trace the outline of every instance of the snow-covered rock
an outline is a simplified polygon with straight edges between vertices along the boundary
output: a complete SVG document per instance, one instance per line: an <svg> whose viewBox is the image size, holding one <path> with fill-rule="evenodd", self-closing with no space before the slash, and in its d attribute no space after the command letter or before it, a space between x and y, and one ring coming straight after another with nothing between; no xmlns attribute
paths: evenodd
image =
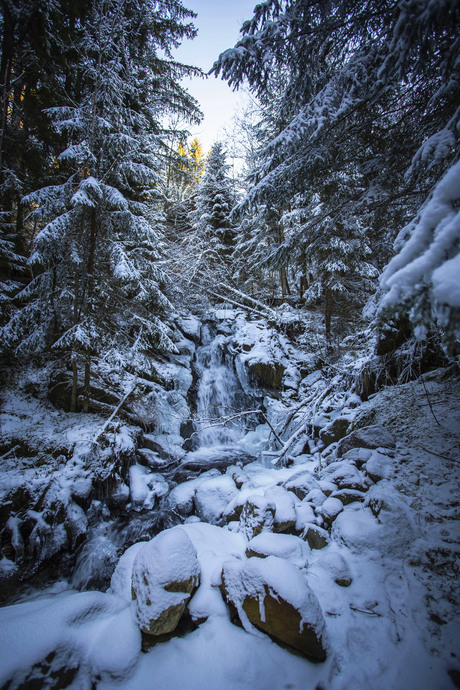
<svg viewBox="0 0 460 690"><path fill-rule="evenodd" d="M305 542L298 537L293 535L267 532L262 532L251 540L246 547L246 557L254 557L265 558L269 556L275 556L289 561L299 567L304 567L307 563L311 551Z"/></svg>
<svg viewBox="0 0 460 690"><path fill-rule="evenodd" d="M151 509L154 505L156 500L166 495L169 491L169 487L162 475L148 471L150 470L142 465L135 464L129 469L129 478L131 502L136 509Z"/></svg>
<svg viewBox="0 0 460 690"><path fill-rule="evenodd" d="M373 481L376 482L384 479L388 479L393 475L394 461L392 458L378 451L373 451L370 458L366 462L364 468Z"/></svg>
<svg viewBox="0 0 460 690"><path fill-rule="evenodd" d="M328 497L323 503L320 508L320 514L328 525L332 524L335 519L343 509L343 505L341 501L337 498L332 497Z"/></svg>
<svg viewBox="0 0 460 690"><path fill-rule="evenodd" d="M255 494L251 494L246 500L241 513L239 524L239 530L249 541L263 531L273 531L273 526L276 507L275 503L266 497Z"/></svg>
<svg viewBox="0 0 460 690"><path fill-rule="evenodd" d="M329 544L330 540L328 532L323 528L315 524L307 524L302 535L302 539L305 539L308 543L311 549L320 549L324 548Z"/></svg>
<svg viewBox="0 0 460 690"><path fill-rule="evenodd" d="M279 486L277 486L268 488L265 492L265 497L275 504L274 524L273 528L275 532L285 532L291 528L295 527L296 521L295 501L292 493Z"/></svg>
<svg viewBox="0 0 460 690"><path fill-rule="evenodd" d="M136 617L140 628L145 634L158 635L172 632L176 627L193 592L198 586L200 579L200 569L196 550L183 527L175 527L161 533L141 548L135 556L132 571L132 594L136 602Z"/></svg>
<svg viewBox="0 0 460 690"><path fill-rule="evenodd" d="M325 623L319 602L307 583L306 579L297 568L281 558L269 556L265 559L253 558L243 562L235 559L224 563L222 575L222 588L226 599L236 607L241 621L246 630L254 632L254 626L313 660L322 661L326 658L325 637Z"/></svg>
<svg viewBox="0 0 460 690"><path fill-rule="evenodd" d="M221 476L219 471L216 469L211 469L195 479L183 482L174 487L169 494L167 498L167 502L170 508L177 514L183 517L190 516L193 512L195 507L194 498L196 490L200 483L208 479Z"/></svg>
<svg viewBox="0 0 460 690"><path fill-rule="evenodd" d="M204 521L212 524L219 525L223 524L225 520L224 515L226 508L228 504L237 492L236 486L232 478L228 475L222 475L200 482L196 489L194 498L197 515Z"/></svg>
<svg viewBox="0 0 460 690"><path fill-rule="evenodd" d="M311 471L300 471L288 479L283 485L286 490L291 491L302 501L311 490L320 488L317 480Z"/></svg>
<svg viewBox="0 0 460 690"><path fill-rule="evenodd" d="M378 425L371 425L354 431L341 440L338 445L336 452L338 457L342 456L350 450L354 448L361 448L376 449L380 447L385 448L395 448L395 440L392 434L382 426Z"/></svg>

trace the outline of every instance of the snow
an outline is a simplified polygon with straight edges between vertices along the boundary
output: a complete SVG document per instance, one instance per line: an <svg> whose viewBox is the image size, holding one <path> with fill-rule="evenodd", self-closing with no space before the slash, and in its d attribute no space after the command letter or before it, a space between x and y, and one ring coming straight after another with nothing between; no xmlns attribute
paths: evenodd
<svg viewBox="0 0 460 690"><path fill-rule="evenodd" d="M0 609L0 635L2 642L2 662L0 666L0 682L2 686L11 678L24 679L33 665L41 662L49 655L57 652L56 662L78 669L77 675L82 687L90 686L89 677L98 675L121 679L132 669L140 654L141 642L140 633L133 619L130 607L119 598L98 592L73 593L63 592L52 596L45 596L37 600L7 607Z"/></svg>
<svg viewBox="0 0 460 690"><path fill-rule="evenodd" d="M145 542L139 542L134 544L125 551L119 560L112 576L109 591L120 598L129 602L132 602L132 573L134 561L140 550L145 546Z"/></svg>
<svg viewBox="0 0 460 690"><path fill-rule="evenodd" d="M251 551L253 556L263 557L274 556L281 558L288 561L301 568L307 564L311 551L306 543L297 537L292 535L267 532L262 532L249 541L246 548L246 552Z"/></svg>
<svg viewBox="0 0 460 690"><path fill-rule="evenodd" d="M157 499L166 495L169 491L169 487L162 475L148 471L150 470L142 465L137 464L130 467L129 473L130 491L131 500L134 507L141 509L151 509L154 505Z"/></svg>
<svg viewBox="0 0 460 690"><path fill-rule="evenodd" d="M455 307L460 306L460 296L458 284L458 269L459 265L458 242L460 235L460 215L456 201L460 198L460 161L450 167L436 186L419 214L400 234L396 241L396 247L401 250L390 262L383 273L381 279L382 286L386 291L381 301L380 309L396 304L410 297L424 285L430 286L432 298L436 301ZM404 243L405 238L409 235L409 239Z"/></svg>

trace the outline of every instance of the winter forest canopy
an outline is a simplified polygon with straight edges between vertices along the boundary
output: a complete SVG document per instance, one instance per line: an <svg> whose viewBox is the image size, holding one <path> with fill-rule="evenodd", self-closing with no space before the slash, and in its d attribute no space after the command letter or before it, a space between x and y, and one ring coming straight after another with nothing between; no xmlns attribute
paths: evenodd
<svg viewBox="0 0 460 690"><path fill-rule="evenodd" d="M457 506L460 421L460 5L452 0L264 0L244 21L235 47L223 45L209 74L176 58L179 45L196 37L196 11L177 0L0 0L0 346L1 350L0 537L0 630L9 653L0 663L0 688L149 688L206 688L419 689L460 687L458 552ZM182 85L186 78L222 80L248 96L230 131L207 151L191 130L203 119L199 104Z"/></svg>

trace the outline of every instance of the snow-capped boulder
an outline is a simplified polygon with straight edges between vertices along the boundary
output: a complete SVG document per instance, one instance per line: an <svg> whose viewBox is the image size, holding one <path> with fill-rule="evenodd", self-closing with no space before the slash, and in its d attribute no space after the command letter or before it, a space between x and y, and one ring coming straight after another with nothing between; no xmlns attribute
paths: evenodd
<svg viewBox="0 0 460 690"><path fill-rule="evenodd" d="M246 557L254 557L265 558L269 556L275 556L289 561L299 567L303 567L307 564L308 558L311 552L306 543L297 536L278 533L262 532L251 540L246 546Z"/></svg>
<svg viewBox="0 0 460 690"><path fill-rule="evenodd" d="M325 468L324 473L327 479L335 483L338 489L352 489L362 491L366 491L372 483L369 479L365 477L363 473L359 471L355 465L350 462L342 461L332 463Z"/></svg>
<svg viewBox="0 0 460 690"><path fill-rule="evenodd" d="M222 525L225 521L224 514L227 506L237 492L236 486L232 478L228 475L221 475L200 483L196 490L194 500L197 515L205 522L217 525Z"/></svg>
<svg viewBox="0 0 460 690"><path fill-rule="evenodd" d="M246 500L240 518L238 531L242 533L248 540L252 539L263 531L273 531L273 526L276 507L275 503L266 497L254 494L251 494Z"/></svg>
<svg viewBox="0 0 460 690"><path fill-rule="evenodd" d="M328 497L320 507L319 512L325 522L330 526L339 513L343 511L343 504L338 498Z"/></svg>
<svg viewBox="0 0 460 690"><path fill-rule="evenodd" d="M351 571L345 559L342 554L335 551L329 551L329 550L321 555L312 567L310 572L316 574L323 579L325 573L339 586L346 587L350 586L352 579Z"/></svg>
<svg viewBox="0 0 460 690"><path fill-rule="evenodd" d="M323 479L318 481L319 487L328 498L333 492L337 490L337 486L333 482L328 480Z"/></svg>
<svg viewBox="0 0 460 690"><path fill-rule="evenodd" d="M353 463L360 469L371 456L372 454L372 450L367 448L353 448L343 454L342 459Z"/></svg>
<svg viewBox="0 0 460 690"><path fill-rule="evenodd" d="M192 514L195 509L194 499L196 490L200 483L214 477L220 477L221 475L217 469L212 469L193 480L183 482L174 487L167 497L168 504L171 510L181 517L186 517Z"/></svg>
<svg viewBox="0 0 460 690"><path fill-rule="evenodd" d="M321 430L319 434L321 441L327 446L338 441L346 436L350 426L350 420L345 417L337 417Z"/></svg>
<svg viewBox="0 0 460 690"><path fill-rule="evenodd" d="M383 479L388 479L393 475L394 461L392 458L380 452L375 450L365 464L365 470L374 482L377 482Z"/></svg>
<svg viewBox="0 0 460 690"><path fill-rule="evenodd" d="M341 489L336 491L331 494L331 498L335 498L339 499L344 506L348 505L354 502L362 502L366 499L366 494L365 492L352 489Z"/></svg>
<svg viewBox="0 0 460 690"><path fill-rule="evenodd" d="M134 561L138 553L146 544L146 542L138 542L129 547L121 556L111 577L110 591L117 596L129 602L132 602L132 573Z"/></svg>
<svg viewBox="0 0 460 690"><path fill-rule="evenodd" d="M196 550L186 532L180 527L174 527L161 533L142 547L134 558L132 574L132 595L136 602L136 616L140 628L144 633L156 636L172 632L176 627L192 594L199 585L200 577L200 569Z"/></svg>
<svg viewBox="0 0 460 690"><path fill-rule="evenodd" d="M303 531L307 524L314 522L315 518L315 513L312 504L306 501L302 501L301 503L296 504L295 509L296 513L296 517L295 532L300 535Z"/></svg>
<svg viewBox="0 0 460 690"><path fill-rule="evenodd" d="M330 540L329 534L326 530L319 526L315 524L307 524L302 535L302 539L307 541L311 549L320 549L325 548L329 544Z"/></svg>
<svg viewBox="0 0 460 690"><path fill-rule="evenodd" d="M168 493L169 487L162 475L150 472L147 468L142 465L137 464L130 467L129 474L129 481L130 495L132 504L135 509L150 509L154 506L156 501Z"/></svg>
<svg viewBox="0 0 460 690"><path fill-rule="evenodd" d="M235 606L243 626L249 632L253 632L255 626L275 639L296 650L313 661L322 661L326 659L325 636L325 623L319 602L307 583L305 576L293 565L282 559L269 555L266 559L252 558L246 561L232 560L224 563L222 574L222 590L226 600Z"/></svg>
<svg viewBox="0 0 460 690"><path fill-rule="evenodd" d="M306 495L305 500L312 504L313 506L317 507L321 506L324 501L326 500L326 496L324 492L319 488L315 488L317 489L313 489Z"/></svg>
<svg viewBox="0 0 460 690"><path fill-rule="evenodd" d="M386 448L395 448L396 443L392 434L382 426L378 425L371 425L354 431L341 440L337 447L336 453L339 458L353 448L365 448L369 449Z"/></svg>
<svg viewBox="0 0 460 690"><path fill-rule="evenodd" d="M283 485L285 489L292 492L301 500L303 500L311 490L320 488L318 482L313 473L307 470L304 470L290 477Z"/></svg>
<svg viewBox="0 0 460 690"><path fill-rule="evenodd" d="M292 493L279 486L271 487L265 491L265 497L275 503L275 512L273 530L276 532L284 532L295 527L296 519L295 502Z"/></svg>

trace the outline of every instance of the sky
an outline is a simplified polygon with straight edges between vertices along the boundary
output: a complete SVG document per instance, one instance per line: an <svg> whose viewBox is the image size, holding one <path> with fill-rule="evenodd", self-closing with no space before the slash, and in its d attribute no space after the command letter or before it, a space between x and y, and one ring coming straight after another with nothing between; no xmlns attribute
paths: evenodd
<svg viewBox="0 0 460 690"><path fill-rule="evenodd" d="M240 37L239 30L243 22L252 17L253 9L259 0L184 0L183 4L198 14L193 22L199 30L197 37L192 41L185 41L174 54L175 58L184 63L200 67L204 72L208 72L220 54L228 48L232 48ZM205 117L201 124L190 128L192 135L198 137L206 153L214 142L224 136L225 127L230 125L233 114L239 103L245 100L244 94L233 92L227 83L213 75L205 79L183 79L182 84L198 101Z"/></svg>

